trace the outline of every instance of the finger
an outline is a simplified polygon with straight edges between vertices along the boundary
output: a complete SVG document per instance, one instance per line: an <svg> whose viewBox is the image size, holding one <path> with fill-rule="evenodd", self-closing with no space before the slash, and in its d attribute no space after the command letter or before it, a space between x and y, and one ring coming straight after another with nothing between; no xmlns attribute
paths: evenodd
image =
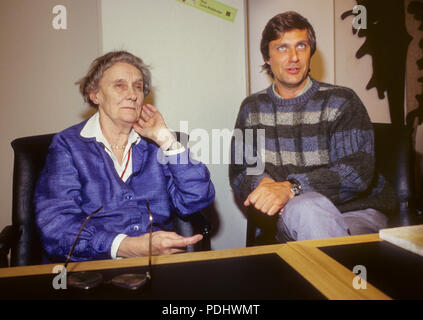
<svg viewBox="0 0 423 320"><path fill-rule="evenodd" d="M196 234L196 235L189 237L182 237L184 240L186 245L194 244L203 239L203 235L199 234Z"/></svg>
<svg viewBox="0 0 423 320"><path fill-rule="evenodd" d="M169 249L167 253L164 254L173 254L186 252L186 250L185 249L181 249L171 248L173 249Z"/></svg>
<svg viewBox="0 0 423 320"><path fill-rule="evenodd" d="M270 215L269 212L274 205L272 197L266 197L265 199L264 197L262 208L261 206L261 211L266 214Z"/></svg>
<svg viewBox="0 0 423 320"><path fill-rule="evenodd" d="M151 111L152 112L154 113L159 111L158 110L155 106L150 104L146 104L145 107Z"/></svg>
<svg viewBox="0 0 423 320"><path fill-rule="evenodd" d="M275 205L274 205L269 209L267 214L270 216L273 216L281 211L281 208L279 206Z"/></svg>
<svg viewBox="0 0 423 320"><path fill-rule="evenodd" d="M176 240L183 239L186 238L180 235L175 232L163 232L163 237L167 237L165 238Z"/></svg>
<svg viewBox="0 0 423 320"><path fill-rule="evenodd" d="M270 209L270 208L273 203L273 198L271 195L271 194L264 193L260 193L255 204L255 206L256 208L264 213L267 213L267 210Z"/></svg>
<svg viewBox="0 0 423 320"><path fill-rule="evenodd" d="M144 119L140 118L137 123L136 123L139 127L144 128L146 127L147 123Z"/></svg>
<svg viewBox="0 0 423 320"><path fill-rule="evenodd" d="M243 205L247 207L248 206L251 204L248 196L247 198L244 202Z"/></svg>
<svg viewBox="0 0 423 320"><path fill-rule="evenodd" d="M138 133L141 134L143 131L143 129L139 124L135 123L133 125L134 130Z"/></svg>
<svg viewBox="0 0 423 320"><path fill-rule="evenodd" d="M190 238L174 239L167 239L163 240L163 247L168 248L182 248L188 246L188 245L196 243L198 241L193 242L193 239L190 239L193 237L188 237Z"/></svg>
<svg viewBox="0 0 423 320"><path fill-rule="evenodd" d="M141 119L146 122L148 122L151 118L151 116L143 109L140 114L140 119Z"/></svg>
<svg viewBox="0 0 423 320"><path fill-rule="evenodd" d="M250 203L255 205L258 200L260 196L260 192L257 191L257 189L255 190L250 194L248 198Z"/></svg>
<svg viewBox="0 0 423 320"><path fill-rule="evenodd" d="M254 207L259 210L262 211L262 209L265 203L264 198L263 196L259 196L255 202L254 203Z"/></svg>
<svg viewBox="0 0 423 320"><path fill-rule="evenodd" d="M142 109L142 113L148 115L149 118L150 116L150 118L154 116L155 112L152 109L148 108L145 104Z"/></svg>
<svg viewBox="0 0 423 320"><path fill-rule="evenodd" d="M197 234L191 237L193 242L191 243L197 243L197 242L202 240L203 239L203 235L201 234Z"/></svg>

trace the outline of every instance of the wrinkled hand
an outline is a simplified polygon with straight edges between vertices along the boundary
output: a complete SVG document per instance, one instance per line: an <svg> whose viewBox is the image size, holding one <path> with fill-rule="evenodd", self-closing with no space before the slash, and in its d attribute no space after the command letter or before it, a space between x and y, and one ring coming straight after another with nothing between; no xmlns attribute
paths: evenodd
<svg viewBox="0 0 423 320"><path fill-rule="evenodd" d="M186 246L199 242L203 237L200 233L191 237L183 237L174 232L158 231L152 233L152 255L157 255L172 254L185 251ZM120 244L117 254L118 257L131 257L148 256L149 250L149 233L136 237L126 237Z"/></svg>
<svg viewBox="0 0 423 320"><path fill-rule="evenodd" d="M160 112L152 105L148 104L142 106L139 120L133 124L133 127L136 132L142 136L152 140L159 146L166 150L171 144L175 139L174 137L168 128Z"/></svg>
<svg viewBox="0 0 423 320"><path fill-rule="evenodd" d="M244 206L252 205L258 210L267 215L272 216L282 211L288 201L294 196L290 189L291 185L288 181L281 182L277 182L270 178L267 177L262 179L257 187L254 191L250 193L244 203Z"/></svg>

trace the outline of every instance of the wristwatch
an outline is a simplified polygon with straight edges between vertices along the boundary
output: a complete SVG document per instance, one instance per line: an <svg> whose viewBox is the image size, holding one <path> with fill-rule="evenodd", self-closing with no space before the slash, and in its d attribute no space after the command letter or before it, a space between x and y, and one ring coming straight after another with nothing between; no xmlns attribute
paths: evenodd
<svg viewBox="0 0 423 320"><path fill-rule="evenodd" d="M289 179L286 181L290 182L291 185L290 190L293 194L295 196L296 196L302 193L302 187L300 183L295 179Z"/></svg>

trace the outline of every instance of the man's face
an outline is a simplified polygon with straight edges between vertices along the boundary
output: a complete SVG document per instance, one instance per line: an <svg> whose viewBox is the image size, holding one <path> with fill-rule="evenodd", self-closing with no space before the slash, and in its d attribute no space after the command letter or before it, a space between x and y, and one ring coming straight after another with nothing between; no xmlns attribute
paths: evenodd
<svg viewBox="0 0 423 320"><path fill-rule="evenodd" d="M269 64L274 75L277 90L280 95L287 98L294 92L298 93L305 85L311 58L311 49L308 37L307 30L293 29L282 34L278 39L274 40L269 43L269 60L265 62Z"/></svg>

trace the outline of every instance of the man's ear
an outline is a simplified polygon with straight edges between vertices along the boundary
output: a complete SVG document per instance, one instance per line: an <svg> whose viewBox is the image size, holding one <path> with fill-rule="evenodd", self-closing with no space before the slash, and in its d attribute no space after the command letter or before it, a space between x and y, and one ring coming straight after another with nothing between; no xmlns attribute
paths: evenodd
<svg viewBox="0 0 423 320"><path fill-rule="evenodd" d="M90 100L95 104L98 105L99 103L97 96L97 93L93 92L92 91L89 95Z"/></svg>

